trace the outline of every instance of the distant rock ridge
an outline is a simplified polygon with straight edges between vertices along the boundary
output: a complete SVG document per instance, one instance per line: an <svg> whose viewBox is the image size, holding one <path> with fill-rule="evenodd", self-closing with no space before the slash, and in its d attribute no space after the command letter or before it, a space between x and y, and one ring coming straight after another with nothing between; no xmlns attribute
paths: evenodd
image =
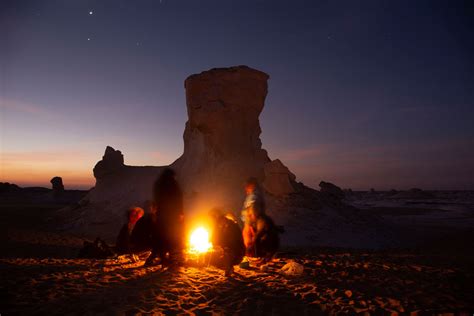
<svg viewBox="0 0 474 316"><path fill-rule="evenodd" d="M184 149L182 156L169 166L175 170L179 182L183 188L187 215L206 212L213 207L220 207L228 211L232 211L238 215L244 198L243 186L246 179L254 176L261 182L266 194L270 213L280 225L293 225L294 218L287 215L299 209L298 214L320 218L320 224L325 223L322 218L340 216L339 212L314 213L325 208L336 209L351 209L341 202L337 194L324 194L296 182L296 177L279 159L271 160L262 146L259 116L263 109L268 91L267 83L269 76L265 73L246 66L238 66L226 68L216 68L189 76L185 81L186 103L188 118L183 135ZM108 146L101 161L93 168L97 184L77 208L63 210L73 229L77 229L89 235L99 234L104 237L113 237L120 226L125 210L132 205L144 206L151 197L152 183L166 166L156 167L138 167L125 165L123 156L120 151ZM294 239L291 235L284 239L300 243L319 243L312 235L314 229L322 230L314 224L309 225L303 220L308 226L293 230L303 237ZM343 245L347 242L343 236L337 238L337 231L341 231L341 224L336 227L325 227L332 239L331 243ZM349 231L353 231L353 223L347 224ZM357 222L357 216L352 216L351 220ZM291 228L286 231L292 232Z"/></svg>

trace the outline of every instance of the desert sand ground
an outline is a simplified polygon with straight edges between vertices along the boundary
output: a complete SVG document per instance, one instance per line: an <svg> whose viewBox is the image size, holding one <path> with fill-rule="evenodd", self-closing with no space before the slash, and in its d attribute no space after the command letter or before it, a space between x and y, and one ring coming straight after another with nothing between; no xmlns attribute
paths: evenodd
<svg viewBox="0 0 474 316"><path fill-rule="evenodd" d="M276 259L263 269L252 263L249 269L236 268L235 275L227 279L222 271L208 266L202 268L184 267L171 271L159 266L143 267L143 261L132 263L128 258L96 260L76 259L77 252L82 245L82 239L53 229L54 225L46 220L58 205L48 205L38 207L1 205L1 220L2 244L0 263L0 313L4 315L55 314L125 315L144 314L229 314L276 315L353 314L359 313L382 314L393 313L414 314L464 313L469 316L474 310L474 266L471 253L463 251L434 253L417 250L395 250L373 251L328 248L283 250ZM296 261L305 267L301 276L286 276L281 273L280 268L289 261Z"/></svg>

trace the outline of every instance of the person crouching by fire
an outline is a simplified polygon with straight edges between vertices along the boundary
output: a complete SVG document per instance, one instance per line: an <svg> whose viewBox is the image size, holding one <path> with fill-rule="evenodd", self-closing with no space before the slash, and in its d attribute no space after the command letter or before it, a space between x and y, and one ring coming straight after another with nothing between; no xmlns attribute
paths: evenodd
<svg viewBox="0 0 474 316"><path fill-rule="evenodd" d="M158 178L154 184L153 191L153 201L156 206L156 213L154 227L154 231L152 235L152 252L145 264L149 265L153 263L157 256L160 258L161 262L164 266L175 266L183 262L184 240L185 235L184 228L183 196L181 188L176 180L174 171L167 167Z"/></svg>
<svg viewBox="0 0 474 316"><path fill-rule="evenodd" d="M249 223L249 231L245 232L245 227L243 234L247 239L246 248L246 252L251 256L262 258L262 263L265 263L271 260L277 251L280 243L279 234L282 230L281 228L276 226L272 219L268 215L258 212L252 207L247 210L247 220ZM244 235L247 233L247 236Z"/></svg>
<svg viewBox="0 0 474 316"><path fill-rule="evenodd" d="M119 254L130 254L134 251L133 247L131 240L132 233L137 222L142 218L144 214L144 210L142 208L134 206L127 210L126 214L127 222L122 227L117 237L116 242L116 252Z"/></svg>
<svg viewBox="0 0 474 316"><path fill-rule="evenodd" d="M156 225L157 221L157 217L156 215L157 209L155 203L151 201L147 201L147 207L148 211L146 215L140 218L132 231L131 238L132 251L135 253L137 252L150 251L153 246L153 242L157 229Z"/></svg>
<svg viewBox="0 0 474 316"><path fill-rule="evenodd" d="M233 266L241 263L245 253L245 248L240 227L237 222L233 220L230 216L226 215L219 209L216 208L210 211L210 216L213 222L212 241L213 246L216 251L211 258L211 264L225 271L225 276L230 276L234 271Z"/></svg>

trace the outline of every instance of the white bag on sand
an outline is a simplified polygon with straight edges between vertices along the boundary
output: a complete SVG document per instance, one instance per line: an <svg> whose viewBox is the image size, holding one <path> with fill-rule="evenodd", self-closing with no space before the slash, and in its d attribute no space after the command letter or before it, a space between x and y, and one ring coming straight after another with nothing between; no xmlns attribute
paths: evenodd
<svg viewBox="0 0 474 316"><path fill-rule="evenodd" d="M294 261L290 261L281 268L280 272L285 275L288 276L297 276L302 275L304 270L304 266Z"/></svg>

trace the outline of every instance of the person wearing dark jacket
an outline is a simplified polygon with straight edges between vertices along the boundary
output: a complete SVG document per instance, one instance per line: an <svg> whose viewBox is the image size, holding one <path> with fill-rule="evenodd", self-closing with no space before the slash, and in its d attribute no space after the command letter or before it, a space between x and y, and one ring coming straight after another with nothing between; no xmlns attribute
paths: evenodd
<svg viewBox="0 0 474 316"><path fill-rule="evenodd" d="M152 202L149 206L149 212L144 216L139 219L133 228L130 240L134 250L136 252L151 250L153 245L153 238L155 234L156 227L156 207Z"/></svg>
<svg viewBox="0 0 474 316"><path fill-rule="evenodd" d="M226 216L218 209L213 209L210 214L213 221L212 243L214 247L219 249L221 251L216 253L211 262L214 265L225 270L225 276L230 276L233 272L233 266L239 264L243 259L245 252L245 248L240 228L237 222Z"/></svg>
<svg viewBox="0 0 474 316"><path fill-rule="evenodd" d="M251 238L250 244L253 248L256 257L264 258L263 259L264 262L270 261L278 250L280 242L279 235L281 228L277 227L273 221L268 215L257 212L251 207L248 211L248 219L254 233Z"/></svg>
<svg viewBox="0 0 474 316"><path fill-rule="evenodd" d="M156 257L159 257L164 264L176 263L183 260L184 240L184 222L183 199L183 195L179 185L175 178L175 174L172 169L166 168L155 182L153 189L153 201L156 208L156 214L153 219L152 223L153 227L152 242L152 253L145 264L151 264Z"/></svg>

